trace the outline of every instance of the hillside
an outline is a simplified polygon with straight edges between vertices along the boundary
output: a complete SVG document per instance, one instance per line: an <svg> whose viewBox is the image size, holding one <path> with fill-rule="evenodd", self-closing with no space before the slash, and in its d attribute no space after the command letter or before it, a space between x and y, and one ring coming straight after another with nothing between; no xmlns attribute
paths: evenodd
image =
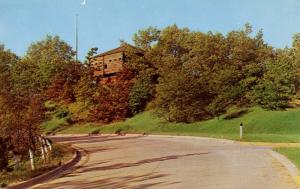
<svg viewBox="0 0 300 189"><path fill-rule="evenodd" d="M175 135L209 136L210 137L234 139L239 139L239 126L242 121L244 128L244 140L249 141L259 141L282 142L300 142L300 109L289 109L285 111L267 111L257 107L250 109L239 117L228 119L229 118L236 114L237 110L231 112L224 115L219 118L187 124L185 123L171 123L156 117L150 111L141 113L123 122L118 122L107 125L102 125L94 123L76 124L66 127L65 123L59 132L60 133L89 133L98 129L102 133L114 133L117 131L121 131L131 133L166 134ZM44 123L44 127L48 132L50 128L60 127L56 125ZM62 123L56 118L55 121L58 123Z"/></svg>

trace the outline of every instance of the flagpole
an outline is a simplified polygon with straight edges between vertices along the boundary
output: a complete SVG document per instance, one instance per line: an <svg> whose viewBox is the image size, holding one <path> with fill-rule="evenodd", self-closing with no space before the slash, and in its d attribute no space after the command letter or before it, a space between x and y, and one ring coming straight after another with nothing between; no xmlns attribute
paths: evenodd
<svg viewBox="0 0 300 189"><path fill-rule="evenodd" d="M75 57L75 68L78 61L78 13L76 13L76 26L75 41L75 48L76 52Z"/></svg>

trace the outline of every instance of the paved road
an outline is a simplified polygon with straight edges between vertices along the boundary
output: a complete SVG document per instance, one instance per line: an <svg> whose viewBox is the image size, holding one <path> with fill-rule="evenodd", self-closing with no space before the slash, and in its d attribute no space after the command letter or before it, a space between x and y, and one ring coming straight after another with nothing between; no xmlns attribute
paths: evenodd
<svg viewBox="0 0 300 189"><path fill-rule="evenodd" d="M226 141L201 138L148 136L111 136L89 137L87 136L58 138L55 140L67 142L86 150L87 154L72 172L62 177L41 185L36 186L36 188L43 189L47 188L72 189L78 188L89 189L101 188L106 189L144 189L148 188L193 189L295 189L297 188L285 168L270 155L270 149L265 147L258 147L243 145Z"/></svg>

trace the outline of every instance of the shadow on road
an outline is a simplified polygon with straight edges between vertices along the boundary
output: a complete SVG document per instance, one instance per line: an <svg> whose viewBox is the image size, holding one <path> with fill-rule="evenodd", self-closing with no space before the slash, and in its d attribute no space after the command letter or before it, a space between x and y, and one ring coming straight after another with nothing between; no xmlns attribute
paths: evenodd
<svg viewBox="0 0 300 189"><path fill-rule="evenodd" d="M51 137L51 139L55 142L66 142L71 144L76 143L76 144L89 143L101 142L116 141L128 140L132 139L136 139L144 137L145 136L119 136L115 135L117 136L83 136L65 137Z"/></svg>
<svg viewBox="0 0 300 189"><path fill-rule="evenodd" d="M84 172L95 171L104 171L109 170L126 168L131 167L139 166L145 164L157 162L164 161L179 159L179 158L191 156L197 156L202 155L209 154L208 152L206 153L195 153L179 155L173 155L156 158L152 158L143 160L133 163L120 163L104 166L96 167L95 165L91 166L88 167L90 168L83 168L81 171L80 169L80 173Z"/></svg>
<svg viewBox="0 0 300 189"><path fill-rule="evenodd" d="M38 187L41 189L60 188L71 188L92 189L98 188L113 189L143 189L148 188L154 186L159 186L161 187L168 186L179 183L180 182L169 182L171 183L163 182L156 182L154 181L155 179L168 176L167 174L151 173L149 174L137 175L133 175L121 177L113 177L105 179L99 179L96 181L89 182L79 181L72 181L60 182L52 184L48 184L48 185L44 187L42 186ZM146 181L150 183L138 184L142 182Z"/></svg>

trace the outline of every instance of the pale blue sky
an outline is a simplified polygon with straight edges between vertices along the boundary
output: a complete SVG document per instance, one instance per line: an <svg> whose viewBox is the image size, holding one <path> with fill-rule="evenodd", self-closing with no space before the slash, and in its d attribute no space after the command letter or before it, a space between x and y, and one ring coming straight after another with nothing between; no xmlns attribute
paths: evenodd
<svg viewBox="0 0 300 189"><path fill-rule="evenodd" d="M264 39L270 44L276 47L283 47L291 45L293 33L300 32L300 0L86 0L86 6L81 5L83 0L0 0L0 43L4 43L6 47L17 53L20 56L24 55L28 46L33 42L43 39L47 34L54 35L58 35L64 40L74 47L75 40L75 14L79 13L79 53L81 61L90 47L97 46L101 52L118 46L121 39L131 42L132 35L139 29L145 28L149 26L156 26L160 28L173 24L176 24L181 27L185 26L191 29L205 32L210 30L216 32L221 32L225 34L230 30L242 28L246 22L252 23L255 31L262 28L264 32Z"/></svg>

